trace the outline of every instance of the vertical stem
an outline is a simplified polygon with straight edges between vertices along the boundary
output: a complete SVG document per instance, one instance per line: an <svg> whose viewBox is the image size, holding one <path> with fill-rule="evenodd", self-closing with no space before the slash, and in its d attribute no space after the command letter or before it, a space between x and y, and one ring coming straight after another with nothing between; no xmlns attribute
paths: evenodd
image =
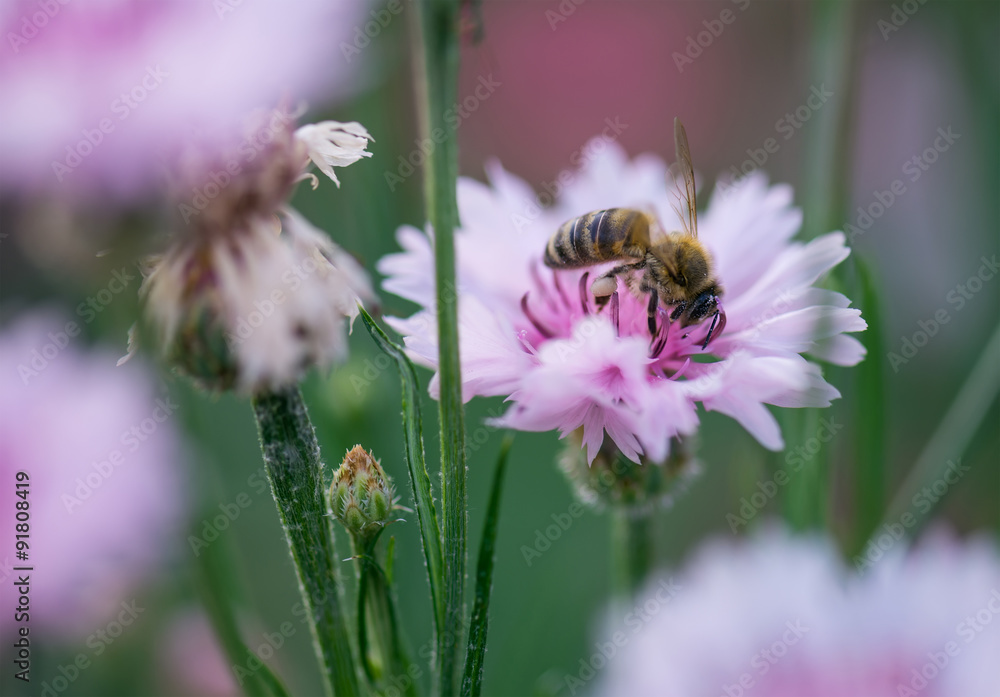
<svg viewBox="0 0 1000 697"><path fill-rule="evenodd" d="M402 694L412 697L416 696L416 685L409 675L410 661L403 647L390 585L377 556L376 539L364 549L355 543L359 577L358 586L358 633L362 660L374 683L383 689L392 686ZM369 657L364 655L368 642L366 638L369 626L373 637L375 650L381 661L381 673L376 675L368 668Z"/></svg>
<svg viewBox="0 0 1000 697"><path fill-rule="evenodd" d="M854 498L854 528L851 532L849 556L858 553L878 524L886 506L886 451L885 440L886 406L883 364L884 348L882 314L876 278L869 264L856 253L853 258L862 311L868 323L868 329L861 338L868 352L868 358L854 368L857 440L853 474Z"/></svg>
<svg viewBox="0 0 1000 697"><path fill-rule="evenodd" d="M820 108L811 118L806 145L806 165L804 173L804 207L803 238L809 239L842 226L849 204L849 176L855 94L856 54L854 38L855 12L853 0L817 0L813 5L813 50L811 60L811 86L833 92L829 104ZM827 523L832 485L830 479L827 450L821 449L814 457L809 467L791 479L785 490L784 513L792 527L798 529L821 527ZM814 435L818 426L819 414L814 408L801 412L788 409L785 417L786 435L793 441L805 442Z"/></svg>
<svg viewBox="0 0 1000 697"><path fill-rule="evenodd" d="M301 394L297 387L289 387L279 391L255 395L253 404L266 471L277 506L298 579L300 593L309 616L315 651L322 667L324 688L327 695L341 697L359 694L358 680L345 616L343 612L336 572L333 533L324 490L319 446Z"/></svg>
<svg viewBox="0 0 1000 697"><path fill-rule="evenodd" d="M459 60L459 0L425 0L421 5L424 75L418 81L423 137L436 145L429 156L425 174L425 192L428 216L434 232L440 387L439 408L442 461L442 486L444 573L444 624L438 638L436 691L444 697L455 694L464 625L464 589L466 578L467 536L467 507L464 417L461 387L457 324L457 287L455 281L454 229L458 221L456 194L457 164L457 144L455 130L445 122L444 113L456 103Z"/></svg>
<svg viewBox="0 0 1000 697"><path fill-rule="evenodd" d="M653 557L652 552L651 522L649 515L635 515L616 507L612 512L612 531L613 583L615 594L619 600L629 601L641 587L643 582L648 575Z"/></svg>

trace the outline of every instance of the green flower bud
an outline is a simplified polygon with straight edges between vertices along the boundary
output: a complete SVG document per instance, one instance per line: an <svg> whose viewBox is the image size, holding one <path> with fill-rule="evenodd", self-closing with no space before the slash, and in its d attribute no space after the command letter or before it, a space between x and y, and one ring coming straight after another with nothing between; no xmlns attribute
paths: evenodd
<svg viewBox="0 0 1000 697"><path fill-rule="evenodd" d="M582 433L578 430L567 437L565 447L558 460L559 467L567 477L578 499L584 503L598 509L609 507L623 509L633 516L647 515L657 509L669 508L677 495L685 490L688 482L699 473L700 467L694 456L690 439L672 439L670 453L666 461L659 463L644 461L640 464L634 463L622 454L610 439L606 438L593 463L588 463L586 452L582 444Z"/></svg>
<svg viewBox="0 0 1000 697"><path fill-rule="evenodd" d="M391 480L371 454L365 451L360 445L356 445L345 457L340 467L334 472L330 492L330 501L333 514L355 538L364 543L372 540L391 519L394 506L395 494Z"/></svg>

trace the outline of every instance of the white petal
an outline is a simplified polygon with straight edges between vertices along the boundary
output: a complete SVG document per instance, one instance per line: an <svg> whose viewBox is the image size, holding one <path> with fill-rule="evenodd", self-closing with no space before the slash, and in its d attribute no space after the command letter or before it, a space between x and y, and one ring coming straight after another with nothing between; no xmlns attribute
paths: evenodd
<svg viewBox="0 0 1000 697"><path fill-rule="evenodd" d="M317 124L304 125L295 131L295 137L305 145L309 157L318 168L339 186L339 181L334 172L334 167L345 167L364 157L373 155L365 150L369 141L374 140L359 122L349 122L325 121Z"/></svg>

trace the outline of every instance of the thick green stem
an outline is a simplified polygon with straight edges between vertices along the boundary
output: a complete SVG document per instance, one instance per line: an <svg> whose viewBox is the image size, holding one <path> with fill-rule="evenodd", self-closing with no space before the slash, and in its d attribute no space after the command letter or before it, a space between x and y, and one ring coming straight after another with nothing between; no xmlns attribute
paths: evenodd
<svg viewBox="0 0 1000 697"><path fill-rule="evenodd" d="M444 621L437 648L436 692L445 697L456 694L460 647L464 628L464 593L467 558L467 507L464 416L461 387L457 323L457 292L455 269L454 230L458 222L456 194L457 165L457 143L455 131L445 120L445 111L456 103L459 56L459 0L426 0L421 3L422 74L417 77L424 142L435 142L425 170L425 191L427 212L434 234L437 310L439 350L439 406L442 465L443 547L444 555Z"/></svg>
<svg viewBox="0 0 1000 697"><path fill-rule="evenodd" d="M266 471L277 506L296 571L301 596L309 617L314 646L322 668L324 688L327 694L345 697L359 694L359 684L337 578L333 533L324 490L319 446L299 389L292 387L279 391L255 395L253 404Z"/></svg>
<svg viewBox="0 0 1000 697"><path fill-rule="evenodd" d="M612 513L612 550L615 593L621 601L631 600L642 585L650 570L653 557L652 550L651 522L648 515L641 515L621 509L615 509Z"/></svg>

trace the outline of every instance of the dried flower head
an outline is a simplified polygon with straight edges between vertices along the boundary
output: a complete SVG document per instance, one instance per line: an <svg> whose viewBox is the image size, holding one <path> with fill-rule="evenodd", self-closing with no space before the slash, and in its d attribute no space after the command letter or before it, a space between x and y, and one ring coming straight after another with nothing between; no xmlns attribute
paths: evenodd
<svg viewBox="0 0 1000 697"><path fill-rule="evenodd" d="M332 169L371 155L364 149L370 137L360 124L329 122L293 129L295 115L279 109L270 113L258 112L248 122L240 142L219 154L218 147L191 147L179 163L175 187L179 213L187 227L176 234L167 252L152 261L142 291L157 339L170 363L209 388L255 391L291 383L312 366L324 367L346 356L345 324L357 315L357 302L375 298L365 271L345 252L287 204L296 182L314 176L307 173L310 161L321 163L322 171L336 181Z"/></svg>

